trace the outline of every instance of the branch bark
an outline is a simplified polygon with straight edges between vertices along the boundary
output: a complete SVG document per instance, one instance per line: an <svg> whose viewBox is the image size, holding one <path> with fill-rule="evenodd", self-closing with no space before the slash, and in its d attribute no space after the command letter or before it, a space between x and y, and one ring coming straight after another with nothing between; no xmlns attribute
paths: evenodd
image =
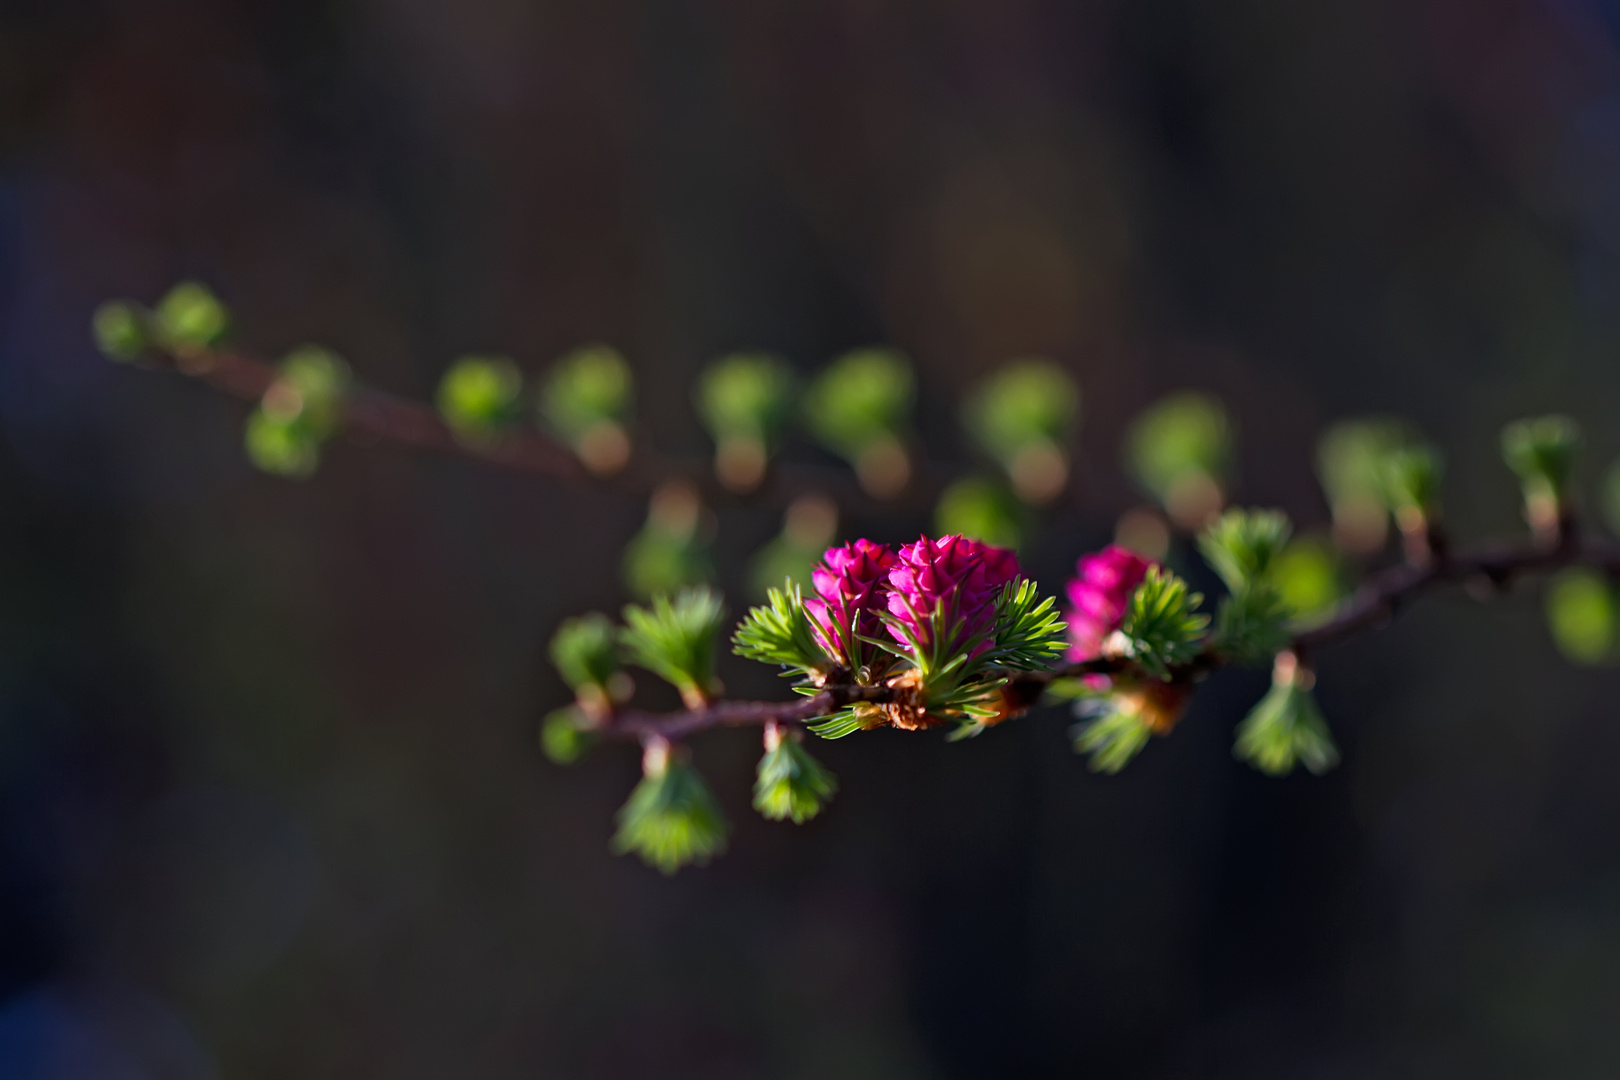
<svg viewBox="0 0 1620 1080"><path fill-rule="evenodd" d="M1489 548L1454 555L1444 554L1421 566L1398 564L1375 574L1329 618L1294 635L1289 649L1305 663L1310 652L1367 630L1381 627L1417 596L1444 585L1479 584L1496 593L1518 576L1584 565L1620 578L1620 549L1571 540L1552 546L1533 543ZM898 694L886 686L833 686L811 697L789 702L720 701L699 709L660 714L630 710L614 713L597 732L609 738L680 740L713 727L806 723L858 702L884 703L896 700ZM1046 687L1056 680L1096 674L1115 675L1135 669L1129 660L1102 658L1014 676L1007 684L1014 701L1033 706ZM1173 679L1195 679L1226 664L1225 658L1208 650L1171 673Z"/></svg>

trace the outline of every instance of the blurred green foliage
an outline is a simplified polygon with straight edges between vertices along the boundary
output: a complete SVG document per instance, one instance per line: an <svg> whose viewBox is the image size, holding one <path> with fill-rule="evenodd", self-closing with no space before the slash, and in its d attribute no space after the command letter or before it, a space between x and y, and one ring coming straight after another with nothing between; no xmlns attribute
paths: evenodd
<svg viewBox="0 0 1620 1080"><path fill-rule="evenodd" d="M593 688L605 697L610 683L621 668L617 630L609 618L599 613L590 614L566 620L558 628L550 641L550 656L565 682L577 693L583 688Z"/></svg>
<svg viewBox="0 0 1620 1080"><path fill-rule="evenodd" d="M620 642L627 661L646 669L673 685L689 705L699 704L720 689L715 674L717 643L726 612L719 593L702 586L679 590L672 598L666 595L654 596L649 606L627 605L623 612L625 626L620 633Z"/></svg>
<svg viewBox="0 0 1620 1080"><path fill-rule="evenodd" d="M1074 752L1088 755L1088 768L1094 772L1116 774L1123 770L1146 745L1152 734L1152 729L1139 713L1126 709L1114 708L1078 726L1073 733Z"/></svg>
<svg viewBox="0 0 1620 1080"><path fill-rule="evenodd" d="M541 388L539 403L542 419L552 432L575 445L590 429L603 422L627 423L633 403L634 381L630 367L619 352L606 346L594 345L577 349L562 357L548 372Z"/></svg>
<svg viewBox="0 0 1620 1080"><path fill-rule="evenodd" d="M1410 517L1432 518L1439 507L1440 483L1444 470L1443 459L1438 449L1428 444L1413 444L1392 449L1383 456L1380 473L1381 489L1386 506L1402 521Z"/></svg>
<svg viewBox="0 0 1620 1080"><path fill-rule="evenodd" d="M289 478L302 478L311 475L319 465L322 444L338 431L353 377L347 364L333 352L319 346L305 345L289 353L278 366L278 375L247 420L244 433L244 447L252 463L265 472Z"/></svg>
<svg viewBox="0 0 1620 1080"><path fill-rule="evenodd" d="M1062 444L1072 437L1079 411L1080 391L1072 377L1059 366L1044 360L1024 360L1004 366L971 392L964 406L964 424L985 450L1004 463L1009 463L1032 442L1039 441Z"/></svg>
<svg viewBox="0 0 1620 1080"><path fill-rule="evenodd" d="M110 359L122 362L139 361L151 345L150 314L133 301L106 301L96 309L92 319L92 333L99 350Z"/></svg>
<svg viewBox="0 0 1620 1080"><path fill-rule="evenodd" d="M1549 495L1560 498L1567 489L1573 470L1574 456L1581 442L1581 432L1578 424L1568 416L1553 415L1516 421L1505 426L1500 437L1503 459L1527 487L1543 490Z"/></svg>
<svg viewBox="0 0 1620 1080"><path fill-rule="evenodd" d="M1325 720L1309 688L1298 678L1284 674L1240 724L1235 735L1234 755L1268 775L1285 776L1301 763L1311 773L1319 775L1330 770L1338 763L1339 754Z"/></svg>
<svg viewBox="0 0 1620 1080"><path fill-rule="evenodd" d="M633 852L666 875L692 863L701 865L725 850L727 825L717 802L700 776L678 752L665 750L659 760L648 763L643 777L618 815L618 830L613 841L614 850L621 854Z"/></svg>
<svg viewBox="0 0 1620 1080"><path fill-rule="evenodd" d="M193 280L177 284L159 302L154 310L154 324L159 344L179 355L195 354L217 345L229 330L230 318L228 310L206 286Z"/></svg>
<svg viewBox="0 0 1620 1080"><path fill-rule="evenodd" d="M1319 438L1316 451L1317 473L1333 513L1335 539L1348 550L1365 554L1381 548L1388 535L1389 510L1385 494L1384 461L1393 452L1419 443L1417 432L1404 422L1387 416L1346 420L1332 426Z"/></svg>
<svg viewBox="0 0 1620 1080"><path fill-rule="evenodd" d="M816 816L837 791L836 779L802 745L793 733L778 733L766 737L772 744L759 762L754 790L753 807L765 817L774 820L791 820L798 825Z"/></svg>
<svg viewBox="0 0 1620 1080"><path fill-rule="evenodd" d="M981 477L968 477L950 484L941 495L935 511L935 528L938 535L958 534L998 546L1015 549L1021 545L1023 538L1022 510L1018 502L1003 484Z"/></svg>
<svg viewBox="0 0 1620 1080"><path fill-rule="evenodd" d="M584 713L577 706L571 705L552 711L542 722L540 733L541 747L548 759L559 765L573 765L594 746L597 740Z"/></svg>
<svg viewBox="0 0 1620 1080"><path fill-rule="evenodd" d="M1132 596L1119 628L1127 643L1125 654L1136 661L1146 672L1160 679L1169 679L1169 668L1189 662L1201 646L1203 633L1210 621L1208 616L1197 611L1203 595L1191 592L1185 580L1158 564L1149 567L1147 574Z"/></svg>
<svg viewBox="0 0 1620 1080"><path fill-rule="evenodd" d="M659 487L650 500L647 520L643 527L626 545L623 556L623 570L626 585L634 596L646 598L688 586L705 584L713 580L714 569L705 535L704 508L695 489L682 481Z"/></svg>
<svg viewBox="0 0 1620 1080"><path fill-rule="evenodd" d="M1178 524L1194 529L1222 507L1233 461L1233 429L1224 406L1213 396L1189 390L1163 398L1138 416L1127 431L1124 457L1129 472L1165 509Z"/></svg>
<svg viewBox="0 0 1620 1080"><path fill-rule="evenodd" d="M1020 499L1037 504L1048 502L1062 491L1068 476L1068 446L1078 422L1080 390L1071 376L1055 364L1042 360L1027 360L1014 363L995 373L969 394L963 409L964 424L981 446L1005 468Z"/></svg>
<svg viewBox="0 0 1620 1080"><path fill-rule="evenodd" d="M1287 515L1277 510L1230 509L1213 522L1198 536L1199 551L1226 585L1230 593L1219 602L1213 646L1239 664L1266 664L1286 644L1289 610L1273 580L1273 569L1293 530Z"/></svg>
<svg viewBox="0 0 1620 1080"><path fill-rule="evenodd" d="M1297 618L1308 619L1332 609L1344 594L1339 554L1329 542L1306 536L1290 542L1276 558L1271 567L1271 579L1285 605Z"/></svg>
<svg viewBox="0 0 1620 1080"><path fill-rule="evenodd" d="M1605 575L1583 568L1573 568L1561 572L1549 584L1546 595L1547 618L1555 642L1567 658L1579 664L1596 665L1612 662L1616 654L1617 614L1615 586Z"/></svg>
<svg viewBox="0 0 1620 1080"><path fill-rule="evenodd" d="M436 399L440 413L458 437L476 442L487 442L511 431L521 419L522 373L511 359L504 357L467 356L459 359L446 371L438 387Z"/></svg>
<svg viewBox="0 0 1620 1080"><path fill-rule="evenodd" d="M873 348L854 351L832 362L810 385L804 399L804 416L808 429L819 442L854 465L861 484L870 494L888 498L903 489L911 478L911 464L905 445L915 390L911 364L901 353L886 349Z"/></svg>
<svg viewBox="0 0 1620 1080"><path fill-rule="evenodd" d="M749 353L728 356L708 366L700 375L696 395L698 413L717 444L736 438L755 440L767 448L773 448L794 412L797 376L786 360L771 354Z"/></svg>
<svg viewBox="0 0 1620 1080"><path fill-rule="evenodd" d="M871 348L853 351L832 362L809 386L804 401L805 416L810 432L827 447L853 463L875 442L900 437L910 419L915 390L912 366L902 354L894 350Z"/></svg>

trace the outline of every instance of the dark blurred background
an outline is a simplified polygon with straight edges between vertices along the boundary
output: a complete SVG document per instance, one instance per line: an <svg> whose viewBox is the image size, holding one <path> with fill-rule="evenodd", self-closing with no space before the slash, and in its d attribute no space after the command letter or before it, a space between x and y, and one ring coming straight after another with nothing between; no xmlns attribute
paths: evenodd
<svg viewBox="0 0 1620 1080"><path fill-rule="evenodd" d="M1266 683L1238 672L1211 680L1181 728L1116 778L1089 774L1053 709L964 745L886 731L817 748L844 785L828 814L801 829L764 822L747 807L756 740L736 731L703 737L696 754L736 826L727 857L669 880L607 850L613 813L637 775L629 748L561 770L537 752L537 720L567 697L542 652L562 616L623 603L618 553L646 514L641 500L388 448L335 443L316 478L298 485L253 472L240 451L244 406L189 380L106 364L86 329L98 301L204 279L234 307L242 347L272 357L307 339L332 345L371 383L422 399L457 353L507 351L533 372L584 340L623 348L639 377L639 437L675 456L708 452L687 398L700 365L727 349L776 349L807 371L851 346L891 342L917 359L930 454L961 459L955 401L994 364L1037 353L1071 369L1084 389L1081 482L1025 554L1050 589L1137 499L1118 470L1118 438L1136 409L1179 386L1219 394L1242 430L1237 498L1326 522L1309 455L1323 424L1365 410L1407 414L1448 449L1448 520L1460 537L1522 529L1494 432L1512 416L1560 408L1585 421L1594 463L1620 449L1620 6L1606 0L1010 0L651 3L515 0L6 0L0 30L0 1078L797 1077L1605 1077L1620 1074L1620 755L1612 671L1571 670L1555 655L1532 588L1488 608L1451 596L1323 657L1320 694L1346 758L1327 778L1269 779L1231 760L1231 729ZM734 568L777 529L779 506L722 510L718 561ZM915 536L926 513L845 520L844 535ZM735 693L781 694L770 673L727 662Z"/></svg>

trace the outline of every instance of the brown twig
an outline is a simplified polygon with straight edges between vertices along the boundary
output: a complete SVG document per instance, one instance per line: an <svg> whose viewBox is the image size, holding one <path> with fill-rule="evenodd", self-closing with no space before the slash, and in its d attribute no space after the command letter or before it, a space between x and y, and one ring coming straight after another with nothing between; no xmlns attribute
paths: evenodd
<svg viewBox="0 0 1620 1080"><path fill-rule="evenodd" d="M343 429L360 442L383 443L470 459L477 462L641 498L670 480L685 480L699 489L708 501L716 503L746 502L784 507L801 495L814 493L832 497L845 512L866 514L931 507L938 493L953 475L952 470L931 462L918 462L909 487L895 498L877 499L861 489L847 469L800 464L773 463L760 486L742 495L719 484L709 461L664 459L636 452L622 470L609 475L592 474L568 446L531 427L519 427L495 439L476 441L460 438L430 406L363 385L351 392L345 404ZM249 402L258 402L279 376L274 365L233 350L206 350L183 356L156 354L147 359L158 367L198 380L230 396Z"/></svg>
<svg viewBox="0 0 1620 1080"><path fill-rule="evenodd" d="M1388 622L1413 598L1440 585L1486 582L1494 593L1516 577L1574 566L1589 566L1620 577L1620 548L1576 543L1572 538L1552 546L1534 543L1485 549L1465 554L1443 554L1424 565L1400 564L1375 574L1329 618L1294 635L1288 651L1303 664L1311 651ZM646 740L653 737L676 741L713 727L806 723L858 702L883 703L895 700L897 692L885 686L854 686L833 686L815 695L791 702L721 701L700 709L661 714L630 711L615 713L598 731L607 737ZM1057 680L1096 674L1117 674L1134 669L1130 660L1103 658L1014 676L1008 683L1009 696L1025 705L1034 704L1046 686ZM1171 674L1175 678L1194 680L1228 662L1222 655L1208 649Z"/></svg>
<svg viewBox="0 0 1620 1080"><path fill-rule="evenodd" d="M829 715L855 703L885 703L897 700L899 691L884 685L862 686L851 683L831 686L812 696L789 702L729 701L713 702L703 707L664 714L629 710L616 711L596 732L607 737L636 739L663 738L673 742L713 727L803 723ZM1025 691L1031 704L1045 687L1059 678L1079 678L1087 675L1117 673L1129 665L1115 658L1103 658L1036 672L1021 673L1008 680L1014 694Z"/></svg>

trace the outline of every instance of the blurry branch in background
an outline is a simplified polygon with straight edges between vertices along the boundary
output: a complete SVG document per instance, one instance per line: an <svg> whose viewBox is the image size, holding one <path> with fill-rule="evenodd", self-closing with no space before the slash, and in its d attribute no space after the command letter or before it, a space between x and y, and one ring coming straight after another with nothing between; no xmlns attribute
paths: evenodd
<svg viewBox="0 0 1620 1080"><path fill-rule="evenodd" d="M518 366L507 357L466 356L452 363L441 380L432 407L357 383L340 357L317 346L303 347L275 365L228 347L229 313L201 284L183 282L151 309L132 301L108 301L95 312L92 329L98 345L113 360L191 377L261 408L244 436L250 459L270 473L299 478L314 472L323 443L343 433L358 440L468 457L482 463L637 496L652 496L671 481L683 481L701 496L744 497L785 507L803 496L820 494L854 510L871 511L931 503L937 470L918 468L908 426L915 387L909 362L897 352L873 349L852 353L834 362L802 396L786 362L763 353L726 357L705 371L695 397L701 419L717 443L713 465L656 458L636 448L631 427L635 380L624 358L606 346L585 346L563 357L546 372L532 395ZM829 451L855 465L857 483L839 469L770 462L787 430L796 419ZM330 377L318 388L307 379L309 349L327 357ZM303 415L289 405L318 398L314 412Z"/></svg>
<svg viewBox="0 0 1620 1080"><path fill-rule="evenodd" d="M715 445L711 463L661 463L635 447L633 370L620 354L598 345L564 355L529 391L520 368L507 357L461 357L443 375L434 409L359 385L343 360L319 346L302 346L273 366L224 347L230 315L203 286L178 285L151 310L130 302L107 303L94 314L94 336L110 358L179 372L254 403L243 434L249 459L273 475L307 477L337 434L450 453L563 480L592 483L649 500L646 521L624 549L624 584L646 603L565 621L552 640L551 656L575 700L544 719L540 742L554 761L571 762L604 740L640 743L644 776L620 814L615 846L667 872L722 852L729 830L685 742L714 727L760 727L764 753L755 776L754 807L771 820L809 821L836 791L836 781L805 749L805 733L836 739L879 727L944 730L951 739L971 738L1040 704L1067 703L1080 720L1073 743L1097 771L1116 772L1176 726L1198 682L1223 667L1270 667L1273 686L1234 730L1234 755L1271 775L1332 769L1340 755L1314 694L1316 654L1326 645L1386 623L1424 592L1456 584L1487 600L1524 575L1553 574L1544 602L1553 641L1578 664L1620 660L1620 551L1583 534L1573 485L1581 431L1567 416L1524 419L1502 430L1501 456L1519 482L1528 536L1506 546L1460 549L1444 532L1441 452L1399 419L1343 421L1322 435L1315 464L1332 512L1332 536L1297 535L1286 513L1227 506L1236 484L1235 424L1211 395L1181 391L1152 404L1127 428L1123 465L1151 500L1119 518L1115 546L1079 558L1063 612L1023 574L1015 554L1042 510L1069 489L1081 391L1060 368L1038 359L1010 363L971 391L960 418L986 463L952 478L921 464L912 422L917 390L910 362L890 349L862 349L836 359L804 385L786 360L760 352L724 356L702 371L691 402ZM781 532L756 552L748 573L757 599L730 637L737 655L781 668L796 696L785 701L724 701L715 666L726 619L710 549L719 523L707 500L745 498L785 508ZM932 506L939 537L896 548L865 540L833 548L842 513ZM781 465L775 460L796 423L854 472ZM684 707L668 714L636 709L631 665L673 686ZM1225 588L1210 607L1169 564L1191 555L1182 536ZM1346 573L1387 550L1393 522L1401 557L1344 595ZM1607 474L1601 504L1620 529L1620 463Z"/></svg>

